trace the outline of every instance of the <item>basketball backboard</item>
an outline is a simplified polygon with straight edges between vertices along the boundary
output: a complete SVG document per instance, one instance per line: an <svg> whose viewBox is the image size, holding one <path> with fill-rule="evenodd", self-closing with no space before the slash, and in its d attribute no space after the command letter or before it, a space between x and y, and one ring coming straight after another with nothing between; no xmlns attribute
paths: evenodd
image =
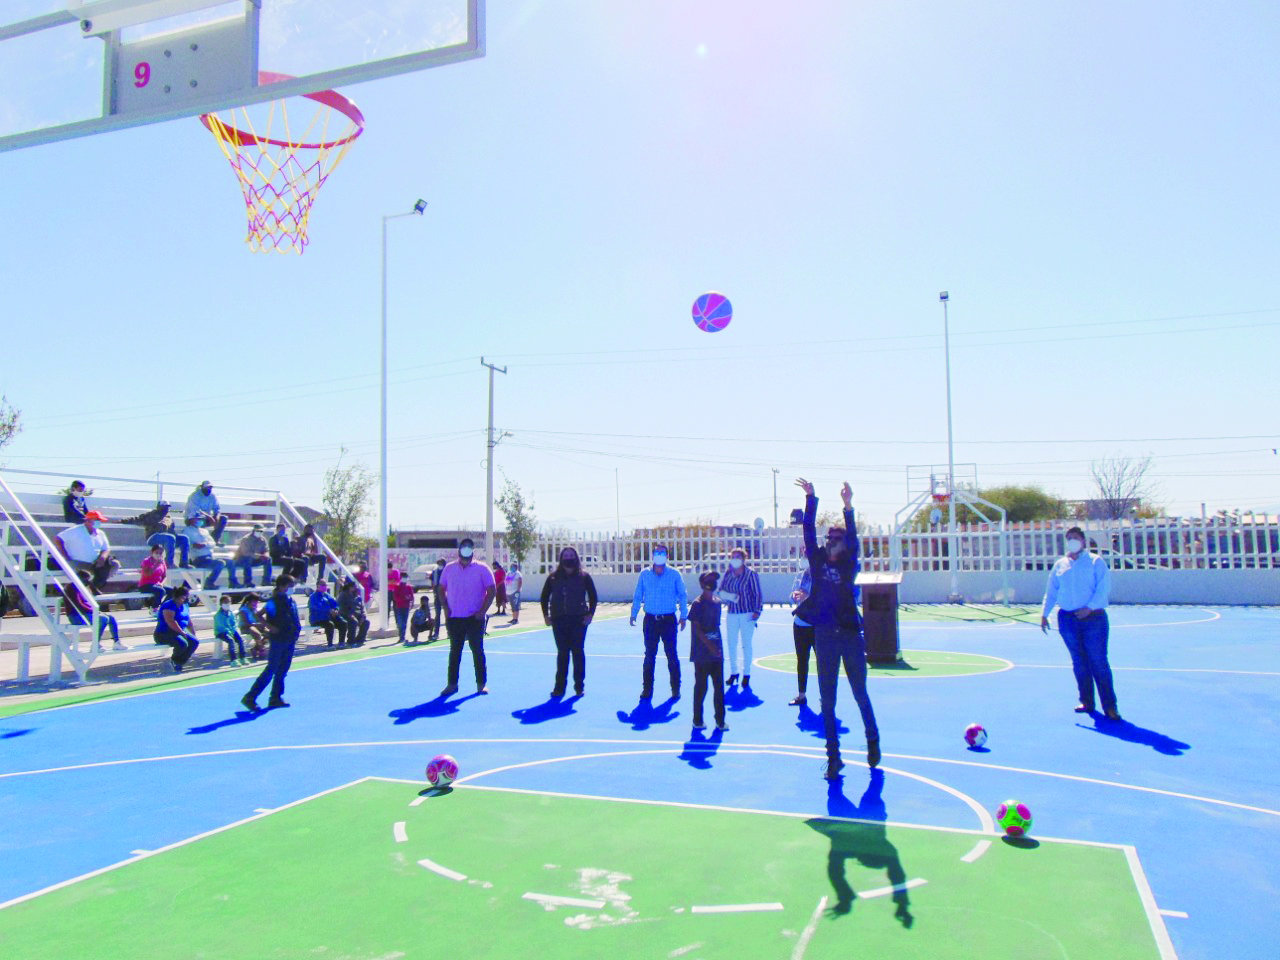
<svg viewBox="0 0 1280 960"><path fill-rule="evenodd" d="M0 16L0 151L299 95L484 56L484 0L3 0ZM259 73L282 74L292 79L260 86Z"/></svg>

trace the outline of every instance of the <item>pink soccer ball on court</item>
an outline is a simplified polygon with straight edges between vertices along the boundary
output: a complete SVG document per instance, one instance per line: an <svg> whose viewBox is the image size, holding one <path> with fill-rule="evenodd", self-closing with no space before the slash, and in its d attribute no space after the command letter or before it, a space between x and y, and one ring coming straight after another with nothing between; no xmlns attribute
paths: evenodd
<svg viewBox="0 0 1280 960"><path fill-rule="evenodd" d="M975 748L982 747L986 742L988 738L987 732L983 726L974 722L965 728L964 735L965 741L970 748Z"/></svg>
<svg viewBox="0 0 1280 960"><path fill-rule="evenodd" d="M996 820L1004 830L1005 834L1010 837L1019 838L1026 836L1030 831L1033 821L1032 815L1029 807L1015 800L1008 800L998 806L996 813Z"/></svg>
<svg viewBox="0 0 1280 960"><path fill-rule="evenodd" d="M455 759L449 755L438 755L431 760L426 769L426 777L431 787L436 788L447 787L455 781L458 775L458 765Z"/></svg>

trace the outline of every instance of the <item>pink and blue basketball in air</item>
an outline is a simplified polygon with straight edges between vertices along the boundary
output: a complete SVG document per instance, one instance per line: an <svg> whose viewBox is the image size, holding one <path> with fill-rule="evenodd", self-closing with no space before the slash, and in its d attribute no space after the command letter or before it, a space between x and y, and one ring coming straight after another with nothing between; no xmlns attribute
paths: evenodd
<svg viewBox="0 0 1280 960"><path fill-rule="evenodd" d="M718 332L728 326L732 318L732 305L728 298L718 292L708 292L698 297L692 308L692 317L698 328L705 332Z"/></svg>
<svg viewBox="0 0 1280 960"><path fill-rule="evenodd" d="M448 755L438 755L431 760L426 769L426 776L431 788L441 788L449 786L458 776L458 765L455 759Z"/></svg>
<svg viewBox="0 0 1280 960"><path fill-rule="evenodd" d="M1031 811L1026 805L1013 800L1008 800L998 806L996 813L996 819L1007 836L1017 838L1023 837L1029 833L1033 822Z"/></svg>
<svg viewBox="0 0 1280 960"><path fill-rule="evenodd" d="M988 736L984 726L974 723L965 728L964 735L965 741L970 748L977 748L981 747L986 743Z"/></svg>

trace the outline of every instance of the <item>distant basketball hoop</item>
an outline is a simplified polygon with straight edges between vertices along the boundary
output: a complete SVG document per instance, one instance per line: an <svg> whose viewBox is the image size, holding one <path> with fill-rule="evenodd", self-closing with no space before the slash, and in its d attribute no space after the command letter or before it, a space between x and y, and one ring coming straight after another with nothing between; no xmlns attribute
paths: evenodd
<svg viewBox="0 0 1280 960"><path fill-rule="evenodd" d="M200 120L214 135L241 183L248 221L247 242L253 252L303 253L308 242L307 229L310 211L318 191L341 162L351 144L364 130L364 116L352 101L333 90L303 94L318 106L307 123L291 123L284 99L259 109L261 132L255 128L248 110L243 107L230 111L229 122L214 114L202 114ZM291 80L287 75L260 71L259 86ZM282 128L274 138L272 130ZM338 128L330 133L331 122Z"/></svg>

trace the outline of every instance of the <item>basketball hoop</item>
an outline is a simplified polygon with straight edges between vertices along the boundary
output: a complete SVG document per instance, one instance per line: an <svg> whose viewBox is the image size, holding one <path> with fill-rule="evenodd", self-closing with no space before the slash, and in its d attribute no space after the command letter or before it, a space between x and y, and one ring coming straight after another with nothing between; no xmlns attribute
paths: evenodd
<svg viewBox="0 0 1280 960"><path fill-rule="evenodd" d="M233 108L227 121L215 114L204 114L199 118L214 135L241 183L248 220L247 242L253 252L303 253L308 242L307 227L311 207L321 186L342 161L351 144L364 130L364 116L351 100L331 89L302 96L318 105L308 123L300 128L291 124L285 101L276 101L268 105L263 132L256 131L247 108ZM259 73L259 86L294 78L266 71ZM329 124L341 124L345 120L347 125L331 138ZM272 137L277 120L284 130Z"/></svg>

